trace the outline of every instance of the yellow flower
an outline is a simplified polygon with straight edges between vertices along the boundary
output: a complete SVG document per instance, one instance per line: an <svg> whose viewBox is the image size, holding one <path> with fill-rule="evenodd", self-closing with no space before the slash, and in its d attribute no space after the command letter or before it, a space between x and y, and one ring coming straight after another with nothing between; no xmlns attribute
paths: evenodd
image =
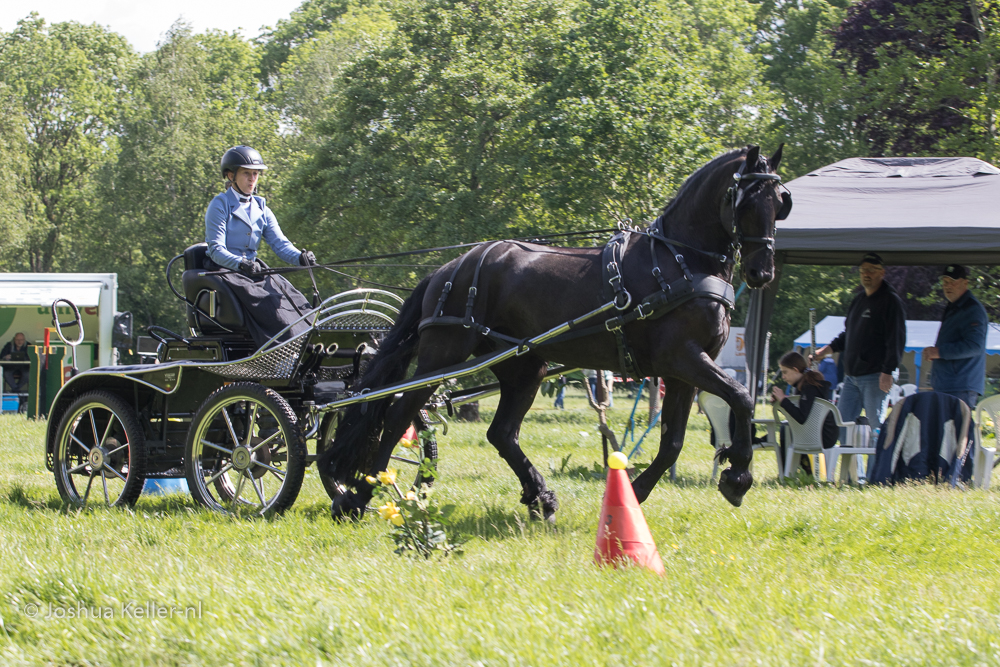
<svg viewBox="0 0 1000 667"><path fill-rule="evenodd" d="M416 494L413 490L409 490L404 496L406 500L415 500L416 498Z"/></svg>
<svg viewBox="0 0 1000 667"><path fill-rule="evenodd" d="M378 480L375 478L371 476L366 476L365 480L369 485L374 486L378 484Z"/></svg>
<svg viewBox="0 0 1000 667"><path fill-rule="evenodd" d="M398 509L390 499L385 505L381 506L378 510L381 517L385 520L391 520L391 516L398 514Z"/></svg>
<svg viewBox="0 0 1000 667"><path fill-rule="evenodd" d="M412 447L413 442L408 439L404 438L399 441L399 445L403 447L408 449Z"/></svg>
<svg viewBox="0 0 1000 667"><path fill-rule="evenodd" d="M395 526L402 526L404 522L404 519L401 514L397 513L390 516L389 521Z"/></svg>
<svg viewBox="0 0 1000 667"><path fill-rule="evenodd" d="M389 469L378 473L377 476L379 482L384 485L388 486L394 484L396 479L397 471L391 468Z"/></svg>

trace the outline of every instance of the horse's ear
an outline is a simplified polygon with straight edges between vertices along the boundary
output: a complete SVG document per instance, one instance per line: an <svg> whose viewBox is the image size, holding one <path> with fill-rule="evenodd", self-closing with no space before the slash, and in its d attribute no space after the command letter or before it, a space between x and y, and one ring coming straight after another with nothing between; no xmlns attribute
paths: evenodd
<svg viewBox="0 0 1000 667"><path fill-rule="evenodd" d="M745 161L740 170L741 174L751 173L756 169L756 165L759 158L760 149L759 146L750 146L747 153Z"/></svg>
<svg viewBox="0 0 1000 667"><path fill-rule="evenodd" d="M774 153L769 160L769 164L773 172L777 172L782 156L784 142L782 142Z"/></svg>

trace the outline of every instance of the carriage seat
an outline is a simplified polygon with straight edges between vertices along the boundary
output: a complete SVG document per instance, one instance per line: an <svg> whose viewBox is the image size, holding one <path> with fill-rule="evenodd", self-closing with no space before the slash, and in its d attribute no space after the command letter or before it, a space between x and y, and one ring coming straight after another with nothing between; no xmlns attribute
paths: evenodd
<svg viewBox="0 0 1000 667"><path fill-rule="evenodd" d="M182 283L185 297L206 313L210 312L210 292L216 292L216 313L214 319L233 334L249 337L243 307L227 283L218 276L210 275L199 275L207 269L215 270L219 268L213 263L206 265L206 260L210 261L207 254L207 243L200 243L188 247L184 252L184 271L182 275ZM197 312L188 304L187 315L189 326L194 330L205 336L231 334Z"/></svg>

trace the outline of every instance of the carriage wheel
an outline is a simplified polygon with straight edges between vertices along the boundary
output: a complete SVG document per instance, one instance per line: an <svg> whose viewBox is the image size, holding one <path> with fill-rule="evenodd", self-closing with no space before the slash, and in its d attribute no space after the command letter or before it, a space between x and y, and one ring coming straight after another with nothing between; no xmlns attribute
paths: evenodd
<svg viewBox="0 0 1000 667"><path fill-rule="evenodd" d="M57 489L64 500L75 505L85 506L89 503L97 502L109 506L133 506L140 496L145 479L146 463L146 451L143 433L134 410L123 400L110 392L94 391L80 396L69 406L58 427L55 448L54 472Z"/></svg>
<svg viewBox="0 0 1000 667"><path fill-rule="evenodd" d="M433 477L426 477L420 473L420 462L427 458L436 463L438 455L436 440L432 439L422 445L421 450L407 449L397 445L392 454L389 466L398 469L398 485L401 489L416 488L422 484L433 485ZM327 415L324 419L317 442L317 454L320 454L333 439L339 422L340 412L334 412ZM334 500L347 489L322 470L318 470L319 476L329 497Z"/></svg>
<svg viewBox="0 0 1000 667"><path fill-rule="evenodd" d="M225 386L210 394L193 417L185 453L185 472L192 496L200 503L213 510L224 513L259 515L282 512L294 503L303 481L306 457L305 441L295 413L285 399L272 390L251 382L241 382Z"/></svg>

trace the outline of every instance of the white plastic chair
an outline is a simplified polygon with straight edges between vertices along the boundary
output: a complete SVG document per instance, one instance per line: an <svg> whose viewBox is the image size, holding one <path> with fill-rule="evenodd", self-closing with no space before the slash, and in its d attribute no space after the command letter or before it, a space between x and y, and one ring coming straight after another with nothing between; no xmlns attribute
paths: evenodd
<svg viewBox="0 0 1000 667"><path fill-rule="evenodd" d="M907 383L900 386L901 391L903 397L907 397L915 394L919 391L917 385L911 383Z"/></svg>
<svg viewBox="0 0 1000 667"><path fill-rule="evenodd" d="M832 398L831 402L835 405L837 405L839 401L839 398L843 388L843 382L839 382L836 386L832 391Z"/></svg>
<svg viewBox="0 0 1000 667"><path fill-rule="evenodd" d="M996 439L995 443L1000 442L1000 395L995 395L978 402L975 409L975 449L973 463L973 484L975 488L988 489L990 485L992 470L997 462L996 447L984 447L982 439L982 429L986 426L983 421L983 413L984 411L992 422L992 431Z"/></svg>
<svg viewBox="0 0 1000 667"><path fill-rule="evenodd" d="M716 450L729 446L733 443L729 427L730 407L722 398L705 391L700 391L697 399L700 407L708 418L715 434L715 444ZM781 476L782 465L779 446L774 429L769 429L769 439L762 443L752 445L754 450L771 449L775 451L779 477ZM713 458L713 469L710 482L714 480L718 471L718 458ZM772 423L771 420L752 420L753 423Z"/></svg>
<svg viewBox="0 0 1000 667"><path fill-rule="evenodd" d="M792 472L796 455L807 454L823 454L825 458L827 478L827 482L833 482L838 457L844 456L848 457L841 469L840 481L857 480L861 477L857 470L858 456L875 454L875 449L870 442L856 442L859 437L865 438L869 429L858 429L855 422L844 422L837 407L828 401L816 398L813 403L809 416L804 424L800 424L793 418L778 404L773 405L776 420L780 420L783 415L788 424L790 435L786 444L786 454L784 470ZM822 428L827 415L833 413L837 426L847 428L847 440L852 446L837 446L827 449L822 448ZM800 397L788 397L797 404Z"/></svg>

